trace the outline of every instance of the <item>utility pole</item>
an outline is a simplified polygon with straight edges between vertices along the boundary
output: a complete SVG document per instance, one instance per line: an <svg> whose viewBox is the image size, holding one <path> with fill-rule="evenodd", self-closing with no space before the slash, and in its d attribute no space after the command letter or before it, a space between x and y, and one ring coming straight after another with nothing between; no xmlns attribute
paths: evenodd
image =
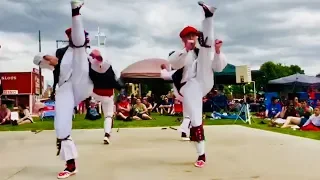
<svg viewBox="0 0 320 180"><path fill-rule="evenodd" d="M40 78L39 76L39 81L40 85L39 83L40 90L39 94L41 97L42 93L42 87L43 89L42 84L42 80L43 82L42 75L42 71L40 65L39 68L39 74ZM38 34L39 46L39 53L41 53L41 33L40 29Z"/></svg>
<svg viewBox="0 0 320 180"><path fill-rule="evenodd" d="M97 37L98 39L97 38L98 42L98 48L100 45L100 34L101 36L100 32L100 28L98 27Z"/></svg>

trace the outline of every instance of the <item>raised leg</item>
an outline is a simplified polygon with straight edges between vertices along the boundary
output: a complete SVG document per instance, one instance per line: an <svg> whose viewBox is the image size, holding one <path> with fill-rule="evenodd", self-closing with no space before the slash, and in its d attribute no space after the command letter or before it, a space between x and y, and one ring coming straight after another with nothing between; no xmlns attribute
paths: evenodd
<svg viewBox="0 0 320 180"><path fill-rule="evenodd" d="M89 68L88 55L86 51L86 37L82 22L81 16L79 11L84 3L78 0L71 1L72 13L72 27L71 36L72 42L75 47L73 49L73 62L72 75L71 77L74 88L74 93L75 103L78 104L83 100L90 96L92 92L93 86L91 81L89 77Z"/></svg>
<svg viewBox="0 0 320 180"><path fill-rule="evenodd" d="M197 80L200 84L202 88L201 92L204 96L206 94L212 89L213 85L213 74L212 65L214 54L214 32L213 25L214 21L213 16L216 8L206 5L201 2L199 2L199 4L203 9L205 15L205 19L202 22L202 33L203 37L199 37L200 50L199 53L197 61L197 74L196 78Z"/></svg>
<svg viewBox="0 0 320 180"><path fill-rule="evenodd" d="M73 88L71 82L66 82L57 90L55 98L55 113L54 125L57 137L57 145L58 151L57 155L59 155L62 160L66 161L67 166L65 170L58 174L58 178L66 178L76 173L76 169L75 160L78 156L78 153L74 142L71 137L72 124L73 110L75 105L73 95Z"/></svg>

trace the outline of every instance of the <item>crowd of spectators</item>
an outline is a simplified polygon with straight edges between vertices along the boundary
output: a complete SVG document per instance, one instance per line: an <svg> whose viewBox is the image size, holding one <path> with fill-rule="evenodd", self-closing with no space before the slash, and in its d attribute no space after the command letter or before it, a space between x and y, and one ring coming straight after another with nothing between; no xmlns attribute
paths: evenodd
<svg viewBox="0 0 320 180"><path fill-rule="evenodd" d="M0 125L6 125L10 124L14 126L16 126L24 124L34 123L30 112L28 108L26 108L26 106L22 104L18 105L18 109L16 110L10 110L5 103L3 103L1 104L0 113Z"/></svg>
<svg viewBox="0 0 320 180"><path fill-rule="evenodd" d="M270 119L270 126L282 128L286 128L299 129L307 131L313 130L317 131L320 130L320 115L319 117L320 111L319 112L320 105L320 100L317 100L313 107L309 105L306 100L299 100L297 96L292 100L279 101L279 98L273 97L270 104L266 107L265 116L268 119Z"/></svg>

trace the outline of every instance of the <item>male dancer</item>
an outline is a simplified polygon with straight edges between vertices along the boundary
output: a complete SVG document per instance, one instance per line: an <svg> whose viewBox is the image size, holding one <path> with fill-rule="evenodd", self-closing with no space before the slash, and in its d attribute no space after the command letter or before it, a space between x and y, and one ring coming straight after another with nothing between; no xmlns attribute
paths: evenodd
<svg viewBox="0 0 320 180"><path fill-rule="evenodd" d="M226 58L224 54L221 52L221 48L223 43L221 40L217 39L215 41L215 53L214 58L212 62L212 68L213 72L220 72L224 69L221 69L222 66L217 66L217 63L218 65L220 61L221 63L226 62ZM189 138L190 132L190 128L189 130L190 124L190 119L187 112L185 111L185 107L183 110L183 120L180 126L179 131L181 131L181 139L184 141L188 141L191 139ZM173 80L172 77L177 71L178 70L172 70L168 71L168 70L164 64L160 67L162 68L161 73L161 77L166 80ZM177 91L175 85L174 87L174 91L176 98L178 98L179 101L183 102L183 98Z"/></svg>
<svg viewBox="0 0 320 180"><path fill-rule="evenodd" d="M94 49L89 56L89 63L90 61L89 67L90 67L89 71L89 75L94 85L92 97L101 102L105 120L104 121L104 129L105 133L104 138L104 144L110 144L110 136L113 123L113 119L112 119L114 112L114 89L121 90L123 85L116 77L115 73L111 65L108 61L103 59L99 51Z"/></svg>
<svg viewBox="0 0 320 180"><path fill-rule="evenodd" d="M190 136L190 140L195 142L198 155L198 159L195 163L195 167L203 167L206 161L204 145L204 131L202 123L202 98L213 88L213 74L212 67L223 70L226 64L225 62L214 62L212 61L214 57L212 45L214 40L213 20L213 16L216 8L206 5L202 2L197 3L204 9L205 18L202 23L202 32L200 32L195 28L188 26L181 31L180 36L185 45L183 50L173 52L169 57L169 62L174 70L175 68L177 71L172 77L176 88L183 98L183 107L188 114L191 122ZM196 48L196 40L198 40L201 49Z"/></svg>
<svg viewBox="0 0 320 180"><path fill-rule="evenodd" d="M71 35L69 39L69 46L65 48L65 52L63 56L60 60L57 56L61 55L61 49L56 50L56 56L53 56L42 54L37 55L34 59L34 63L43 68L54 69L56 66L55 74L58 78L59 89L55 93L56 112L54 124L57 137L57 145L58 151L57 155L60 155L62 160L66 161L66 168L58 174L58 178L61 179L67 178L77 173L75 159L79 156L74 142L71 137L72 121L73 110L75 106L88 97L89 97L92 92L93 86L88 74L89 70L88 56L86 52L86 47L88 42L87 35L88 35L84 30L82 23L80 12L79 12L84 2L82 2L75 0L71 1L72 13L72 28Z"/></svg>

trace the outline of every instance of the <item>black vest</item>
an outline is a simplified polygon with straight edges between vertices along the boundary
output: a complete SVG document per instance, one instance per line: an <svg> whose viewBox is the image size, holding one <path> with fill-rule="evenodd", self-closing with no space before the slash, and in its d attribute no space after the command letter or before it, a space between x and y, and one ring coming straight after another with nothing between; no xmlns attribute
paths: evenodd
<svg viewBox="0 0 320 180"><path fill-rule="evenodd" d="M172 75L172 77L173 83L180 95L182 94L180 94L180 90L186 83L187 82L181 83L181 82L183 74L184 67L183 67L179 69ZM194 50L195 55L198 56L199 52L199 50L200 49L196 48ZM170 56L176 51L172 51L174 52L169 53L169 57Z"/></svg>
<svg viewBox="0 0 320 180"><path fill-rule="evenodd" d="M56 87L59 81L60 71L60 67L62 59L67 50L69 46L65 46L67 47L60 48L56 50L56 56L58 59L58 64L56 65L54 70L53 71L53 75L54 81L53 86L53 90L51 94L51 99L54 99L55 91L56 91Z"/></svg>
<svg viewBox="0 0 320 180"><path fill-rule="evenodd" d="M122 86L122 83L116 80L114 71L113 70L112 66L104 73L99 73L95 71L91 68L91 64L89 61L89 76L93 83L95 89L114 89L121 90Z"/></svg>
<svg viewBox="0 0 320 180"><path fill-rule="evenodd" d="M118 82L115 78L115 74L111 66L105 73L98 73L91 69L91 64L88 60L89 66L89 75L94 85L94 88L101 89L109 89L114 88L118 90L119 90L123 87L123 83L119 79ZM55 67L54 71L53 72L54 81L53 86L53 90L52 95L54 96L56 88L56 86L58 83L59 82L60 70L61 60L62 62L63 57L67 50L69 46L68 46L61 48L57 49L56 53L56 57L59 59L58 63Z"/></svg>

